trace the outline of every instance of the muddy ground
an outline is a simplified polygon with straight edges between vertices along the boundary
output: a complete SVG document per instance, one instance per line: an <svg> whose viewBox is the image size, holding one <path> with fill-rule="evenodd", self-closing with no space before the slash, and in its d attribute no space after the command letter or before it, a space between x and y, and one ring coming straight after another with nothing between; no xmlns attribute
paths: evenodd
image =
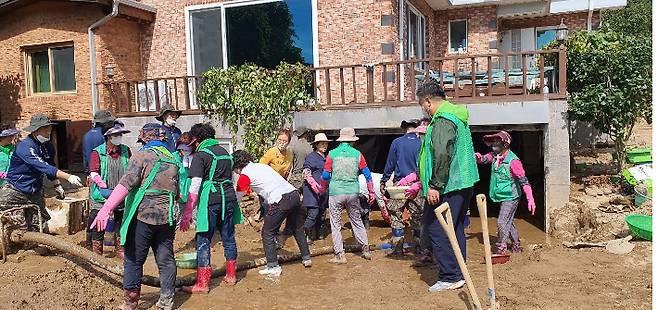
<svg viewBox="0 0 658 310"><path fill-rule="evenodd" d="M334 266L325 262L326 256L316 257L312 268L304 269L299 262L283 265L283 275L276 281L261 277L255 269L239 273L239 283L233 287L220 286L218 280L213 280L211 294L191 296L177 292L175 303L181 309L304 309L310 308L335 309L417 309L422 308L465 309L469 306L467 289L435 294L428 293L426 288L437 280L437 270L431 267L411 268L412 254L396 259L387 257L379 250L372 261L366 261L354 254L348 254L348 265ZM558 240L549 239L537 228L524 221L518 222L526 252L512 256L510 263L495 266L496 290L501 305L507 309L648 309L651 305L651 242L635 241L636 247L630 254L618 256L599 248L573 250L564 248ZM0 267L0 309L116 309L121 303L122 296L120 279L68 256L50 252L44 256L37 255L34 250L11 256L9 261ZM473 219L468 241L468 264L479 295L484 298L486 290L486 278L482 244L478 217ZM258 233L251 227L242 225L237 228L239 260L249 260L263 255ZM381 220L375 220L370 231L370 243L384 242L391 236ZM154 304L158 297L156 289L144 287L141 302L141 309L155 309ZM183 252L191 248L192 233L177 234L176 251ZM213 246L212 259L214 266L221 266L223 262L221 243ZM154 260L150 256L145 273L157 275ZM294 242L291 238L282 252L297 251ZM84 237L82 233L66 237L73 242L82 242ZM355 242L348 228L342 232L348 243ZM330 240L315 243L315 247L330 245ZM179 275L190 274L190 270L179 269ZM106 246L106 254L112 256L112 248ZM492 218L488 222L493 226L496 220Z"/></svg>
<svg viewBox="0 0 658 310"><path fill-rule="evenodd" d="M631 253L623 255L609 254L602 248L568 249L562 245L562 241L605 241L629 234L622 218L629 213L651 214L651 205L635 208L622 188L610 179L610 150L601 149L592 154L587 152L574 154L580 165L572 170L571 202L556 211L553 217L566 219L551 226L552 236L547 236L537 226L521 219L516 219L525 252L513 256L507 264L494 266L497 297L503 309L649 309L651 305L651 242L634 240L635 248ZM411 253L402 258L390 258L378 250L372 261L366 261L355 254L348 254L348 264L340 266L326 264L327 255L313 258L313 268L306 269L298 262L283 265L283 275L276 281L264 278L254 269L238 273L239 283L233 287L222 286L217 278L212 280L210 294L190 296L180 292L176 294L175 305L181 309L467 309L470 303L466 288L432 295L426 289L437 280L437 269L433 267L410 268L413 257ZM0 309L117 309L122 303L121 279L67 255L39 248L13 254L7 263L0 265ZM482 301L486 295L486 278L479 218L473 218L468 241L468 266ZM259 233L246 224L236 227L240 262L263 256ZM379 216L373 213L373 227L369 230L370 244L387 242L391 234ZM153 309L158 297L157 288L143 287L140 309ZM191 251L193 233L177 234L176 253ZM650 128L640 127L630 144L638 146L650 145ZM223 266L221 243L216 242L212 251L213 266ZM145 271L148 275L157 275L154 259L150 256ZM280 254L297 251L294 240L290 239ZM84 233L63 237L75 243L83 243ZM491 241L495 240L495 218L489 218ZM342 231L347 243L355 243L348 228ZM318 247L331 245L330 239L312 245ZM179 269L179 276L190 274L191 270ZM106 255L113 256L112 247L106 247Z"/></svg>

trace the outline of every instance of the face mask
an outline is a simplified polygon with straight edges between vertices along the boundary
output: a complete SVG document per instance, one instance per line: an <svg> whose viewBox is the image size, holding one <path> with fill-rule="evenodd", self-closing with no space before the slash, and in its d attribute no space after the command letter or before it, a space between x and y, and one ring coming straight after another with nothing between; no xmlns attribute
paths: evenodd
<svg viewBox="0 0 658 310"><path fill-rule="evenodd" d="M111 139L110 140L113 145L117 146L122 144L122 136L119 136L115 137L111 137Z"/></svg>
<svg viewBox="0 0 658 310"><path fill-rule="evenodd" d="M40 143L44 143L50 140L50 138L48 137L44 137L40 135L37 135L36 138Z"/></svg>
<svg viewBox="0 0 658 310"><path fill-rule="evenodd" d="M176 120L172 118L167 118L166 120L166 124L171 127L175 126L176 122Z"/></svg>
<svg viewBox="0 0 658 310"><path fill-rule="evenodd" d="M492 151L496 154L500 154L502 150L502 146L498 145L494 145L493 147L492 145Z"/></svg>
<svg viewBox="0 0 658 310"><path fill-rule="evenodd" d="M286 149L288 145L288 143L278 143L278 141L275 145L278 149L282 151Z"/></svg>

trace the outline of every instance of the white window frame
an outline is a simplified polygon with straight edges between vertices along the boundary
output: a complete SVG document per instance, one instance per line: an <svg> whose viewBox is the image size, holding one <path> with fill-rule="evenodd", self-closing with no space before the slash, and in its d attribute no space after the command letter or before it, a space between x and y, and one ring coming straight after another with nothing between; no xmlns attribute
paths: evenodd
<svg viewBox="0 0 658 310"><path fill-rule="evenodd" d="M24 54L26 89L26 96L33 97L72 94L77 94L77 79L76 70L74 69L75 90L57 91L55 89L53 58L52 50L58 48L63 48L70 47L73 51L73 62L75 67L75 47L73 42L63 42L61 43L56 43L43 45L25 46L22 47ZM32 53L43 52L45 51L48 55L49 74L50 92L34 92L33 85L32 58Z"/></svg>
<svg viewBox="0 0 658 310"><path fill-rule="evenodd" d="M193 5L185 7L185 25L187 73L191 76L199 73L194 72L194 65L192 39L192 31L190 21L190 13L194 11L209 9L221 9L222 53L222 64L223 68L227 68L228 64L226 22L226 9L231 8L245 6L262 4L283 1L281 0L232 0L223 2L197 5ZM317 0L311 0L313 44L313 64L316 68L319 65L318 36Z"/></svg>
<svg viewBox="0 0 658 310"><path fill-rule="evenodd" d="M413 47L411 37L412 39L412 31L410 26L411 18L410 20L411 14L416 14L418 22L418 26L416 30L416 35L419 41L417 48L422 50L422 54L421 57L415 59L421 59L426 58L427 52L426 43L427 45L427 40L426 36L427 30L427 18L416 8L412 4L407 1L407 5L408 7L406 16L407 32L407 59L412 59L411 54ZM421 63L416 64L422 69L424 65ZM419 53L418 49L414 54Z"/></svg>
<svg viewBox="0 0 658 310"><path fill-rule="evenodd" d="M557 26L558 28L557 24L556 26L537 27L535 28L534 37L534 45L535 49L538 49L537 44L537 35L539 31L548 30L556 30L557 32Z"/></svg>
<svg viewBox="0 0 658 310"><path fill-rule="evenodd" d="M451 54L457 54L459 53L458 49L457 51L453 51L451 43L452 43L451 32L451 24L454 22L459 22L463 21L465 22L466 46L463 52L464 53L468 53L469 48L468 29L468 19L456 19L454 20L449 20L448 23L448 53Z"/></svg>

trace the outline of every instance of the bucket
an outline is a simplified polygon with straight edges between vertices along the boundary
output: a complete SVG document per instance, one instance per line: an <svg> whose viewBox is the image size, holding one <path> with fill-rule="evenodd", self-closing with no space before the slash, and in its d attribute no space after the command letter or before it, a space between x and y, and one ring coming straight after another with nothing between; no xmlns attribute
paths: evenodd
<svg viewBox="0 0 658 310"><path fill-rule="evenodd" d="M175 256L176 266L183 269L195 269L197 266L197 253L195 252L188 252L190 253L185 253L179 254Z"/></svg>

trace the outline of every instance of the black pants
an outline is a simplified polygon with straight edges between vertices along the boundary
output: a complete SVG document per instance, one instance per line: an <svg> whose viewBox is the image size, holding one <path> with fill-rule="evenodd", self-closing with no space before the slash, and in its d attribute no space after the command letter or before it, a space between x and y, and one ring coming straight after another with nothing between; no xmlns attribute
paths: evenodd
<svg viewBox="0 0 658 310"><path fill-rule="evenodd" d="M285 220L292 231L304 261L310 259L310 254L303 228L305 218L302 212L301 205L300 196L297 190L294 191L283 195L279 203L272 204L268 209L264 220L264 224L261 232L263 245L267 261L268 267L273 267L278 266L275 238L281 224Z"/></svg>
<svg viewBox="0 0 658 310"><path fill-rule="evenodd" d="M105 231L101 231L99 232L96 228L90 229L91 226L99 211L100 210L92 209L89 214L87 225L88 230L91 235L91 240L96 241L103 241L104 239ZM122 224L123 216L123 210L113 210L114 226L114 232L118 234L119 231Z"/></svg>

